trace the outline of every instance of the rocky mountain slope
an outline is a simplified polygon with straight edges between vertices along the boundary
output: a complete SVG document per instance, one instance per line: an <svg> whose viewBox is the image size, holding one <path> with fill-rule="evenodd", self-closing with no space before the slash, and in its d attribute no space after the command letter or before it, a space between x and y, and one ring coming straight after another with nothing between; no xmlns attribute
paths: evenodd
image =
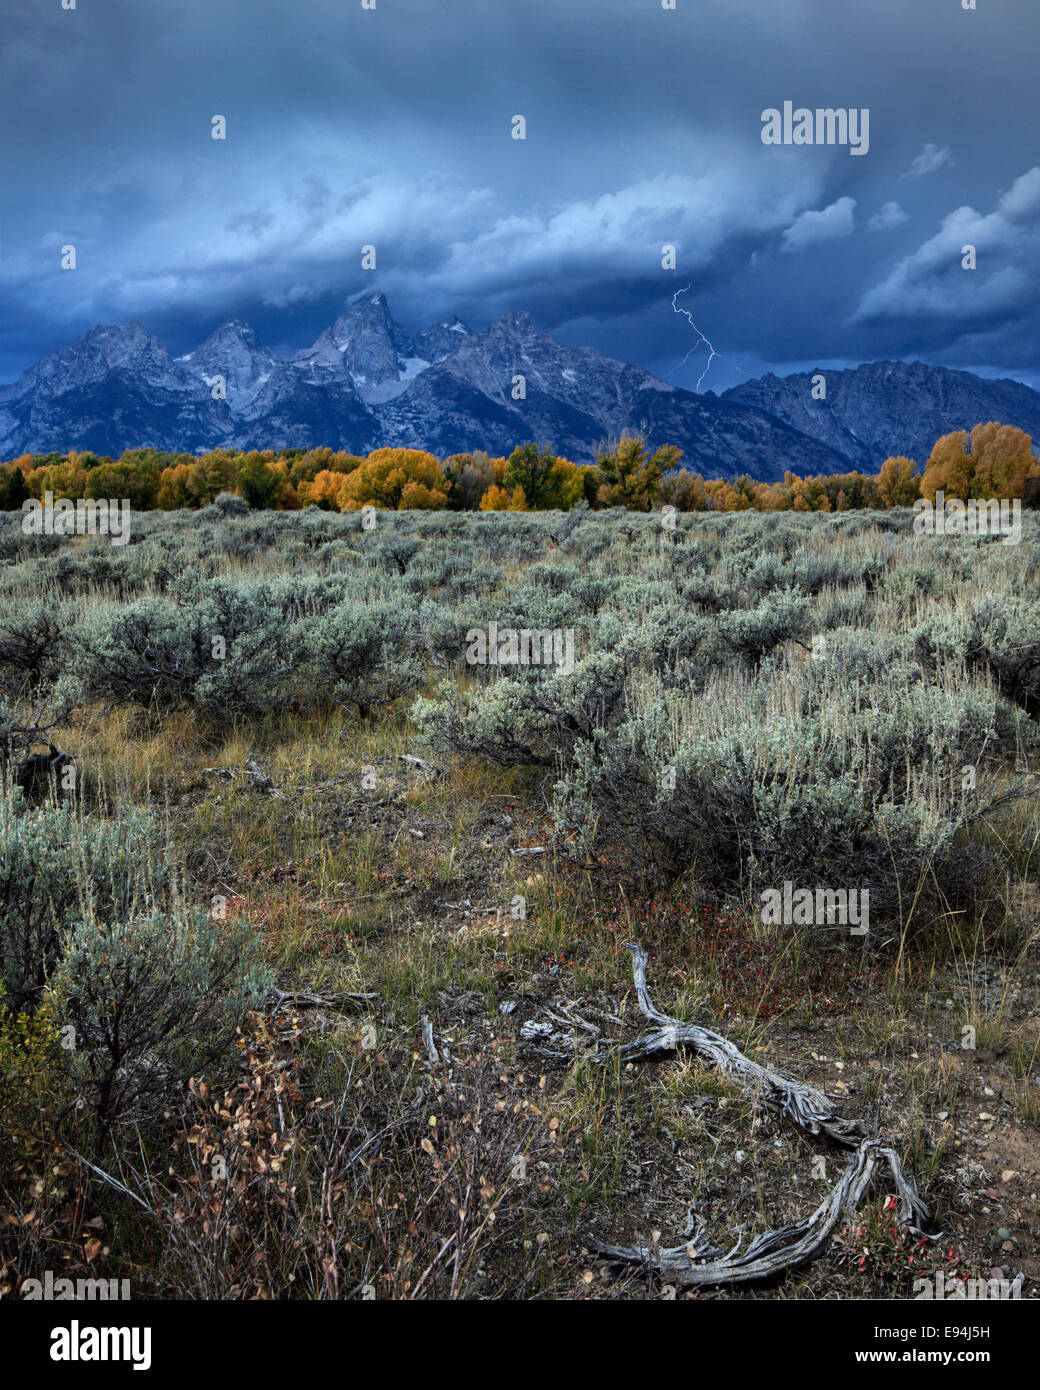
<svg viewBox="0 0 1040 1390"><path fill-rule="evenodd" d="M582 348L564 347L536 328L526 312L503 317L478 334L454 316L414 334L394 320L384 295L377 291L358 298L311 346L286 359L265 345L249 325L236 320L223 325L195 350L175 359L138 323L94 329L0 388L0 458L74 448L116 456L126 448L146 445L190 453L214 447L279 448L327 445L360 453L382 445L420 447L441 455L480 449L499 455L533 438L577 462L594 461L598 445L627 431L643 430L651 447L670 442L683 450L686 465L709 476L779 478L787 468L801 474L877 468L891 452L910 452L922 459L941 432L996 417L1040 435L1040 394L1012 381L991 382L945 369L884 363L828 375L828 400L812 402L809 377L765 377L719 395L681 390L639 368Z"/></svg>
<svg viewBox="0 0 1040 1390"><path fill-rule="evenodd" d="M877 362L846 371L826 371L826 400L812 400L812 372L780 377L769 374L726 391L721 399L763 410L842 454L853 468L874 473L889 455L906 455L924 466L937 439L945 433L993 420L1020 427L1040 443L1040 393L1017 381L983 379L966 372L914 363Z"/></svg>

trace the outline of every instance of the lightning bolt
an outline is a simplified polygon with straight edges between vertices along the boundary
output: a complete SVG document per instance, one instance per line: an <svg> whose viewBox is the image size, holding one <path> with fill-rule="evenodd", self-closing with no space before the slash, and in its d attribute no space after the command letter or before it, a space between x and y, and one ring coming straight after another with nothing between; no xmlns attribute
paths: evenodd
<svg viewBox="0 0 1040 1390"><path fill-rule="evenodd" d="M709 354L707 362L698 380L695 391L699 392L715 358L719 357L725 361L730 360L723 357L696 324L690 311L676 304L678 296L691 290L692 284L678 291L673 295L672 304L673 311L686 317L699 339L687 352L672 373L673 376L684 366L691 356L702 344L708 348ZM734 363L729 363L746 376L749 374Z"/></svg>
<svg viewBox="0 0 1040 1390"><path fill-rule="evenodd" d="M690 322L690 326L697 335L700 341L693 346L676 368L673 375L690 360L690 353L695 353L702 343L708 350L708 360L698 379L694 390L698 392L701 388L701 383L708 374L708 370L718 355L713 345L704 335L693 321L693 316L688 309L682 309L675 301L688 290L693 288L692 282L684 289L675 291L672 297L672 313L683 314Z"/></svg>

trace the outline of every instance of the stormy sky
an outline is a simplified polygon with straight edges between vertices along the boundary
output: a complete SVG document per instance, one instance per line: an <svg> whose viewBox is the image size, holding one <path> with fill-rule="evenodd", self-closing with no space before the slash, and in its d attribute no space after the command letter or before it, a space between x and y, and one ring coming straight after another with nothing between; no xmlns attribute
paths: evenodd
<svg viewBox="0 0 1040 1390"><path fill-rule="evenodd" d="M287 353L309 344L355 294L381 287L398 319L415 329L454 311L476 328L521 308L560 340L635 362L682 386L721 390L752 375L883 359L922 360L1040 383L1040 145L1036 112L1040 9L1036 0L892 0L679 0L670 11L657 0L375 0L171 0L0 0L0 382L97 324L139 320L175 354L189 350L229 317L246 318L272 347ZM869 110L869 152L859 157L840 145L765 146L761 112L784 105ZM376 271L361 269L362 245L376 246ZM61 269L61 247L76 246L77 269ZM976 245L977 270L963 270L961 248ZM689 317L719 352L705 375L708 355ZM227 140L211 139L213 116L226 117ZM676 246L676 269L661 268L663 245ZM513 116L526 118L526 140L511 138Z"/></svg>

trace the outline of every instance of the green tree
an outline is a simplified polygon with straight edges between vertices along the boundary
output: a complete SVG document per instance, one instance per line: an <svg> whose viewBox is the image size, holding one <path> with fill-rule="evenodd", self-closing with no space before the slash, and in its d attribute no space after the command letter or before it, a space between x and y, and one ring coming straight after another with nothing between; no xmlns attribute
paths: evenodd
<svg viewBox="0 0 1040 1390"><path fill-rule="evenodd" d="M238 468L236 478L236 489L251 508L258 509L274 507L281 498L287 482L287 471L284 466L279 467L263 454L254 452L245 456Z"/></svg>
<svg viewBox="0 0 1040 1390"><path fill-rule="evenodd" d="M0 468L0 511L10 511L19 510L23 502L30 496L24 475L20 469L12 464Z"/></svg>
<svg viewBox="0 0 1040 1390"><path fill-rule="evenodd" d="M160 468L158 463L152 460L136 460L125 457L118 462L104 462L88 470L86 478L85 497L95 499L128 500L135 510L149 510L156 506L160 483Z"/></svg>
<svg viewBox="0 0 1040 1390"><path fill-rule="evenodd" d="M664 446L648 459L644 441L639 436L624 436L617 444L599 454L598 465L601 481L597 496L598 503L603 506L622 506L632 510L649 511L660 499L664 467L674 467L682 455L672 446Z"/></svg>
<svg viewBox="0 0 1040 1390"><path fill-rule="evenodd" d="M548 495L552 489L552 476L558 460L548 447L531 442L515 449L508 459L503 481L507 488L522 487L528 509L544 509L558 504Z"/></svg>

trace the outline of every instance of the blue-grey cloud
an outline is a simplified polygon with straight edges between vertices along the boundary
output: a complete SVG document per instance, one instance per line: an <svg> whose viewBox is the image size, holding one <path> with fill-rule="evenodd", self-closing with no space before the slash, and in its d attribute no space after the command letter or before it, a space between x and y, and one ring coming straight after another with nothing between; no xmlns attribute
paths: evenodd
<svg viewBox="0 0 1040 1390"><path fill-rule="evenodd" d="M940 148L933 143L929 142L925 146L921 153L914 159L909 169L903 174L903 178L918 178L937 171L954 163L952 152L948 147Z"/></svg>
<svg viewBox="0 0 1040 1390"><path fill-rule="evenodd" d="M985 215L968 206L959 207L944 217L939 231L898 263L885 279L865 294L855 316L861 321L936 322L958 324L1015 321L1034 313L1040 298L1040 287L1035 272L1040 260L1040 167L1034 167L1020 177L998 201L994 211Z"/></svg>
<svg viewBox="0 0 1040 1390"><path fill-rule="evenodd" d="M804 211L783 234L782 249L785 253L798 252L818 244L851 236L855 226L854 212L856 205L855 199L845 196L823 209Z"/></svg>
<svg viewBox="0 0 1040 1390"><path fill-rule="evenodd" d="M887 201L880 210L869 219L868 230L873 231L887 231L892 230L909 220L909 216L897 201Z"/></svg>

